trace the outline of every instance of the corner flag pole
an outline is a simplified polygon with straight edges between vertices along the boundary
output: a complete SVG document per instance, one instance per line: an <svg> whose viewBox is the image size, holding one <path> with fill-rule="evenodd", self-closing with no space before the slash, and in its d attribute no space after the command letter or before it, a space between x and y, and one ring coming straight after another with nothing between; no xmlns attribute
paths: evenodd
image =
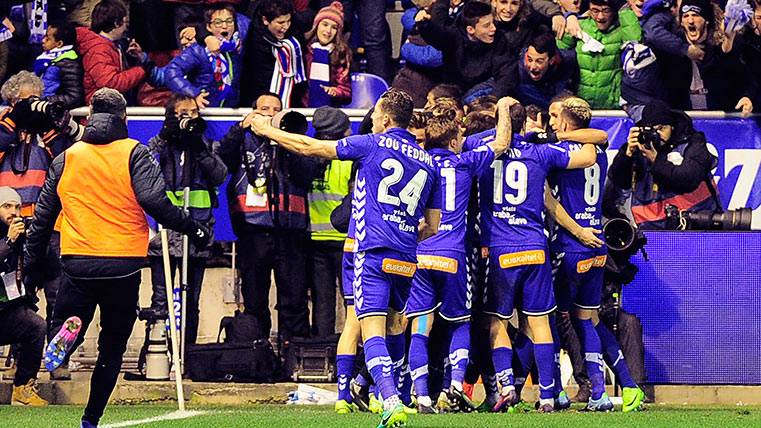
<svg viewBox="0 0 761 428"><path fill-rule="evenodd" d="M178 410L185 411L184 393L182 382L182 370L180 362L180 355L178 333L173 299L168 298L174 294L171 276L170 256L169 251L167 230L162 227L160 231L162 250L164 273L165 285L167 293L167 302L170 320L170 332L172 348L172 357L175 375L176 392L178 403Z"/></svg>

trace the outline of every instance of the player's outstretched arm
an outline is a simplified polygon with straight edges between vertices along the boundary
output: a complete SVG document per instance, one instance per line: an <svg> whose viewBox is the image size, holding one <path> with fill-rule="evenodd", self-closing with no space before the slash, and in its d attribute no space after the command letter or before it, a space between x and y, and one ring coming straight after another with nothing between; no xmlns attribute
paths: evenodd
<svg viewBox="0 0 761 428"><path fill-rule="evenodd" d="M550 191L546 187L545 192L545 207L549 215L562 227L568 231L584 245L593 248L601 248L604 243L596 236L603 232L593 228L586 228L581 226L571 217L560 203L552 195Z"/></svg>
<svg viewBox="0 0 761 428"><path fill-rule="evenodd" d="M336 141L323 140L319 140L303 135L286 132L271 126L271 118L263 115L258 115L252 121L251 128L254 133L263 137L268 138L278 143L287 150L306 156L314 156L329 159L337 159Z"/></svg>
<svg viewBox="0 0 761 428"><path fill-rule="evenodd" d="M587 168L595 164L597 159L596 146L592 144L584 144L580 150L569 152L569 162L566 168L567 169Z"/></svg>
<svg viewBox="0 0 761 428"><path fill-rule="evenodd" d="M511 106L518 103L518 101L510 97L504 97L499 100L497 105L498 109L498 119L496 136L495 140L489 143L488 144L494 153L495 158L500 156L509 149L511 144L513 135L510 111Z"/></svg>
<svg viewBox="0 0 761 428"><path fill-rule="evenodd" d="M418 229L418 242L422 241L436 234L440 225L441 213L441 209L435 209L427 208L424 213L424 217L421 222Z"/></svg>
<svg viewBox="0 0 761 428"><path fill-rule="evenodd" d="M577 142L585 144L592 144L601 145L607 143L608 139L608 135L607 132L597 129L589 128L584 128L565 132L561 131L556 134L557 139L561 141L565 140Z"/></svg>

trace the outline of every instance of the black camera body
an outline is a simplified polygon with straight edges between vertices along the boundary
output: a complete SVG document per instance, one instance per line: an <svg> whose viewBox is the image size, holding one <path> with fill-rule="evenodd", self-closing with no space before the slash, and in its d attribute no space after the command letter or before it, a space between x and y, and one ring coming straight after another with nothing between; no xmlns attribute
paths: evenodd
<svg viewBox="0 0 761 428"><path fill-rule="evenodd" d="M661 139L660 135L655 127L649 126L645 126L640 128L640 132L637 138L638 139L638 143L649 150L655 149L660 145Z"/></svg>
<svg viewBox="0 0 761 428"><path fill-rule="evenodd" d="M200 117L184 117L180 118L179 125L180 130L192 135L198 136L203 135L207 128L207 124L205 120L199 116Z"/></svg>

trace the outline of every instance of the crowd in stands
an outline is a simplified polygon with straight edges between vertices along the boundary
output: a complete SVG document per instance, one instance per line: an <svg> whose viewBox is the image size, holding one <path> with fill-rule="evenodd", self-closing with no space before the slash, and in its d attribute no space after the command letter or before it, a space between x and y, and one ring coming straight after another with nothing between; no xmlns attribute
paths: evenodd
<svg viewBox="0 0 761 428"><path fill-rule="evenodd" d="M68 109L85 105L97 89L108 86L126 94L131 105L163 106L172 92L195 98L200 107L249 107L262 93L278 93L284 107L344 106L351 101L351 72L365 72L378 75L391 85L412 94L417 108L424 107L429 90L442 83L458 86L464 105L483 95L513 96L523 103L546 109L552 97L569 90L587 100L594 109L621 109L637 118L643 105L657 98L678 109L741 111L745 116L761 103L761 2L757 0L645 0L404 0L402 43L398 60L391 57L391 32L385 14L394 3L386 0L177 0L154 0L123 2L119 0L52 0L32 3L16 0L2 2L0 9L0 82L21 70L32 70L45 81L43 97L64 102Z"/></svg>

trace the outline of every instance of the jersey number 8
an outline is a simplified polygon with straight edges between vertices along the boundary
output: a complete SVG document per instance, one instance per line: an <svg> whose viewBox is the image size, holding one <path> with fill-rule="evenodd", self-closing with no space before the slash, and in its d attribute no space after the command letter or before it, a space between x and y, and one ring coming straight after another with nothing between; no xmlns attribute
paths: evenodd
<svg viewBox="0 0 761 428"><path fill-rule="evenodd" d="M398 160L391 158L387 158L381 163L381 167L386 170L390 170L391 174L385 177L380 181L378 189L378 202L400 207L403 202L406 206L406 212L410 215L414 215L418 205L422 190L427 179L427 171L420 169L413 177L398 193L398 196L389 193L390 188L401 181L404 175L404 167Z"/></svg>

